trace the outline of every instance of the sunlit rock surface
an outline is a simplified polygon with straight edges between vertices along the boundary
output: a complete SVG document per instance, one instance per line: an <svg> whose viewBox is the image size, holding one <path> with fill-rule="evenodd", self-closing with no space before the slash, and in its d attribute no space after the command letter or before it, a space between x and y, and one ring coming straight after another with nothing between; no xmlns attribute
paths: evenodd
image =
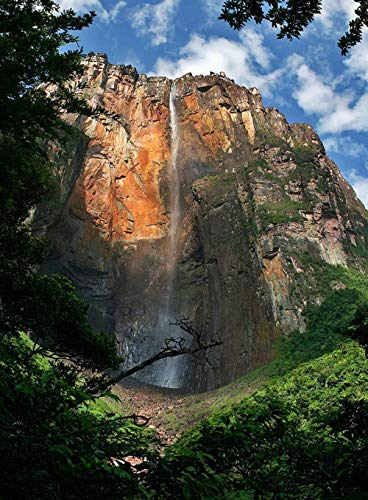
<svg viewBox="0 0 368 500"><path fill-rule="evenodd" d="M90 305L90 316L95 327L115 334L127 364L136 364L159 350L167 337L182 335L168 322L185 317L191 318L205 340L216 336L222 339L222 345L208 353L209 363L203 357L172 360L151 367L139 375L141 379L161 386L202 390L223 384L272 359L275 338L295 328L303 328L302 310L308 299L308 288L303 285L303 274L308 273L299 256L306 254L333 264L351 265L358 268L364 265L367 249L368 227L366 211L334 163L328 158L318 137L308 124L288 124L283 114L273 108L264 108L258 90L242 88L223 75L198 76L186 75L173 82L166 78L141 76L130 66L110 65L103 54L91 54L85 59L86 71L83 78L91 103L101 104L117 116L98 119L67 115L65 119L76 127L77 132L69 144L69 151L59 162L59 193L37 211L33 227L38 234L45 234L50 241L50 254L44 265L45 272L62 272L71 278Z"/></svg>

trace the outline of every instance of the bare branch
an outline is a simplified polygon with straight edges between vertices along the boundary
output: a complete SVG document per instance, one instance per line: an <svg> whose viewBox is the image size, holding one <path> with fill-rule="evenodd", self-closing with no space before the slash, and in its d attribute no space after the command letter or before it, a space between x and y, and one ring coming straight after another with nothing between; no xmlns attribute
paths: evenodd
<svg viewBox="0 0 368 500"><path fill-rule="evenodd" d="M207 343L203 343L200 333L194 328L192 323L188 317L168 323L171 326L176 326L180 328L191 337L192 341L190 347L184 337L170 337L165 340L165 346L157 353L136 366L122 371L117 375L111 378L108 385L115 384L126 378L163 359L186 355L190 355L195 356L200 353L203 353L207 362L209 362L207 356L207 351L212 348L220 345L223 343L218 339L212 339Z"/></svg>

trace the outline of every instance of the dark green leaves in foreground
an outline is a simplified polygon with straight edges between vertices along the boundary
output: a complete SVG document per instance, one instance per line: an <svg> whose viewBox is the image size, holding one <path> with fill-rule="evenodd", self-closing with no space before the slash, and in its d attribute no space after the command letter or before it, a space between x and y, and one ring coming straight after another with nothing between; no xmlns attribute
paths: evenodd
<svg viewBox="0 0 368 500"><path fill-rule="evenodd" d="M316 15L321 13L322 5L322 0L226 0L223 5L222 12L219 18L224 20L233 28L239 30L245 26L251 19L258 23L265 21L271 22L272 27L279 29L278 38L287 38L291 40L294 38L299 38L306 27L314 21ZM363 29L368 26L368 4L366 0L355 0L356 3L355 18L350 21L348 31L342 36L338 42L342 55L346 55L352 47L361 42L362 38Z"/></svg>
<svg viewBox="0 0 368 500"><path fill-rule="evenodd" d="M32 345L24 335L17 340L1 338L0 347L0 494L2 498L35 498L39 499L62 498L74 499L87 498L146 498L145 488L128 463L121 459L134 455L148 460L154 456L150 448L154 442L150 434L116 413L113 406L104 400L92 397L88 390L88 382L80 378L78 371L60 361L47 359L41 355L32 353ZM112 457L120 459L118 467L112 464Z"/></svg>
<svg viewBox="0 0 368 500"><path fill-rule="evenodd" d="M113 340L93 331L87 320L86 305L77 296L69 280L58 275L42 276L38 273L46 248L45 242L34 237L27 226L28 212L48 195L55 168L49 147L62 151L64 142L69 136L69 128L61 119L61 112L89 113L89 108L69 82L83 71L80 49L61 51L64 46L77 40L73 32L90 25L94 14L78 16L72 11L62 11L53 0L1 0L0 6L0 344L0 498L108 498L144 495L143 488L127 462L121 462L119 467L112 466L111 457L121 458L133 454L149 457L151 439L126 419L105 409L96 411L105 401L97 398L101 381L107 382L98 370L115 366L119 363Z"/></svg>
<svg viewBox="0 0 368 500"><path fill-rule="evenodd" d="M232 494L243 492L245 498L310 498L321 498L359 495L366 491L368 480L366 465L368 458L368 364L363 349L352 342L344 347L300 367L269 388L258 393L232 408L201 423L168 451L161 467L161 474L176 470L176 475L166 492L168 496L194 498L232 498Z"/></svg>
<svg viewBox="0 0 368 500"><path fill-rule="evenodd" d="M13 218L18 219L26 216L29 209L41 200L46 193L50 182L52 170L47 148L48 141L58 141L66 126L60 118L60 111L81 112L87 108L74 88L70 87L67 81L83 71L80 48L60 52L61 47L78 40L73 32L89 25L93 20L94 13L77 16L72 10L62 11L53 0L2 0L0 4L0 103L1 107L0 124L0 204L2 208L0 216L0 220Z"/></svg>
<svg viewBox="0 0 368 500"><path fill-rule="evenodd" d="M26 332L38 345L37 349L50 350L60 356L67 356L75 361L83 359L84 367L91 369L113 367L118 363L113 340L93 331L87 321L86 306L75 294L74 288L66 278L59 276L39 276L38 271L46 249L45 242L33 237L26 223L30 210L46 197L51 189L56 151L63 151L63 144L69 138L70 129L61 118L62 112L91 112L72 81L83 72L82 53L80 47L62 51L66 45L79 41L74 32L88 26L93 21L94 13L78 15L71 10L62 10L58 4L51 0L3 0L0 4L0 219L0 322L2 336L17 336L20 330Z"/></svg>

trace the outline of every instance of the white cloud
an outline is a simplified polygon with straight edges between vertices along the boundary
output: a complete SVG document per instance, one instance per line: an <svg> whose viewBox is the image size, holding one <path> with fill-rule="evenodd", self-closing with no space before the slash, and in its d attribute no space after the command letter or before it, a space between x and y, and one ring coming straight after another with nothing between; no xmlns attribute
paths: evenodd
<svg viewBox="0 0 368 500"><path fill-rule="evenodd" d="M300 107L304 110L306 114L314 114L319 117L318 128L319 132L324 133L340 133L344 131L351 131L364 132L368 131L368 88L358 97L353 95L347 90L338 92L331 83L327 83L308 66L302 56L293 55L289 58L288 63L289 67L296 74L297 80L295 89L293 95Z"/></svg>
<svg viewBox="0 0 368 500"><path fill-rule="evenodd" d="M59 2L58 2L63 9L72 9L76 11L88 10L93 9L96 5L100 3L98 0L59 0Z"/></svg>
<svg viewBox="0 0 368 500"><path fill-rule="evenodd" d="M336 107L339 101L331 87L322 82L318 75L306 64L304 58L298 55L294 55L289 58L288 63L290 67L294 72L296 74L298 85L294 91L293 96L304 111L309 114L314 113L321 114L331 113Z"/></svg>
<svg viewBox="0 0 368 500"><path fill-rule="evenodd" d="M202 5L203 9L209 18L205 19L210 23L211 23L217 20L222 10L222 6L224 2L224 0L201 0Z"/></svg>
<svg viewBox="0 0 368 500"><path fill-rule="evenodd" d="M154 45L159 45L167 42L168 35L173 28L173 22L180 0L163 0L157 4L145 4L137 8L133 13L132 22L133 26L137 29L139 34L144 35L148 34L152 37L150 42Z"/></svg>
<svg viewBox="0 0 368 500"><path fill-rule="evenodd" d="M126 6L125 0L120 0L109 10L105 8L101 0L59 0L58 2L63 9L72 9L77 12L87 12L93 10L97 13L98 17L105 22L116 21L119 14L122 8Z"/></svg>
<svg viewBox="0 0 368 500"><path fill-rule="evenodd" d="M123 0L119 0L109 12L109 17L110 17L112 21L116 21L117 18L122 8L126 6L126 2Z"/></svg>
<svg viewBox="0 0 368 500"><path fill-rule="evenodd" d="M368 209L368 177L365 177L356 173L356 171L353 171L350 175L350 181L353 188L357 194L359 198L364 204Z"/></svg>
<svg viewBox="0 0 368 500"><path fill-rule="evenodd" d="M347 106L342 97L341 102L336 108L334 112L329 115L322 116L319 121L319 125L322 132L328 132L337 133L350 130L360 132L368 132L368 115L367 111L368 107L368 92L360 97L351 107Z"/></svg>
<svg viewBox="0 0 368 500"><path fill-rule="evenodd" d="M277 83L283 70L271 71L264 73L257 72L256 64L265 70L269 70L270 58L263 45L263 37L256 32L248 29L246 35L240 33L240 41L231 40L221 37L212 37L206 38L197 34L192 34L188 43L180 50L178 59L159 58L156 63L154 74L165 75L171 78L176 78L190 72L196 75L224 71L226 75L232 78L239 84L252 87L256 86L260 88L264 94L268 95L270 88Z"/></svg>
<svg viewBox="0 0 368 500"><path fill-rule="evenodd" d="M351 19L355 18L355 10L358 5L354 0L322 0L322 10L321 15L317 16L317 20L321 23L326 30L333 31L334 33L341 28L341 24L344 24L346 26Z"/></svg>
<svg viewBox="0 0 368 500"><path fill-rule="evenodd" d="M264 38L262 34L253 29L248 27L248 29L243 29L240 33L240 38L244 46L248 48L252 53L252 57L258 65L259 64L263 68L268 69L273 58L273 54L271 52L269 48L264 45Z"/></svg>
<svg viewBox="0 0 368 500"><path fill-rule="evenodd" d="M368 82L368 52L367 48L368 42L368 34L366 29L363 34L363 38L361 42L351 49L349 57L348 57L343 61L347 68L350 73Z"/></svg>
<svg viewBox="0 0 368 500"><path fill-rule="evenodd" d="M368 149L362 144L357 142L350 137L328 136L330 137L324 138L323 143L326 149L330 153L336 153L343 154L352 158L367 157L368 155Z"/></svg>

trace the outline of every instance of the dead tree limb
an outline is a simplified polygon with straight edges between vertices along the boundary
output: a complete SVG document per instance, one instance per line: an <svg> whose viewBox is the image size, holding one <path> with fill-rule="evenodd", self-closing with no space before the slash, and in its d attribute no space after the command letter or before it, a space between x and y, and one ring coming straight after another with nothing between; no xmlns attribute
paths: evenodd
<svg viewBox="0 0 368 500"><path fill-rule="evenodd" d="M192 323L187 317L173 322L169 322L170 326L177 326L191 337L187 340L183 337L170 337L165 340L165 346L157 353L151 357L129 369L123 370L117 375L111 377L106 384L106 388L121 381L126 378L163 359L171 358L184 355L189 355L196 356L201 353L205 355L205 358L208 363L207 352L211 348L222 345L222 342L218 339L210 339L208 343L203 343L200 333L194 328ZM191 340L190 346L187 341Z"/></svg>

